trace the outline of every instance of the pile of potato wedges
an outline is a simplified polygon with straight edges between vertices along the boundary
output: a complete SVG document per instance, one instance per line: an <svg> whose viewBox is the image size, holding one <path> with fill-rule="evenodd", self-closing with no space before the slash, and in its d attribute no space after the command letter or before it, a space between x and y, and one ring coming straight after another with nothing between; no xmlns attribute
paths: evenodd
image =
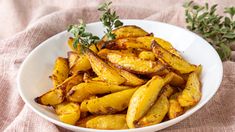
<svg viewBox="0 0 235 132"><path fill-rule="evenodd" d="M53 84L51 90L40 96L35 98L36 102L42 105L52 107L60 120L66 123L82 127L98 129L125 129L143 127L160 123L177 117L181 115L187 110L196 105L200 100L202 95L201 91L200 76L203 66L191 64L183 58L177 50L168 42L160 38L154 37L154 35L145 31L138 26L123 26L112 31L116 35L116 39L108 41L105 35L97 45L93 45L83 51L79 45L75 50L73 46L73 38L68 39L68 44L72 51L69 51L67 58L58 57L55 61L54 68L50 77Z"/></svg>

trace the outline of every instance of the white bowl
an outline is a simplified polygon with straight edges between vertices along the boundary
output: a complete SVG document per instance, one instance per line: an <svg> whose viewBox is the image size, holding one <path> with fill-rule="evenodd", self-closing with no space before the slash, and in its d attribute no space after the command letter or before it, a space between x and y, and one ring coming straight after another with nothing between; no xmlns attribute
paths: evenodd
<svg viewBox="0 0 235 132"><path fill-rule="evenodd" d="M203 39L197 35L191 32L181 28L171 25L163 23L143 20L123 20L125 25L136 25L140 27L149 32L152 32L156 36L164 39L172 43L172 44L181 54L185 59L194 64L202 64L203 68L201 79L202 85L202 97L200 101L196 106L192 108L182 115L174 119L158 124L146 127L134 129L122 130L114 130L121 132L121 131L136 132L156 131L167 127L177 123L186 118L198 110L209 101L219 88L222 78L223 71L221 61L218 55L214 49ZM48 76L51 75L53 67L55 60L58 56L66 57L67 52L69 49L66 43L68 38L71 35L65 31L50 38L42 43L30 53L21 66L18 76L17 80L19 92L24 101L31 109L44 118L62 127L75 131L103 131L105 130L100 130L84 128L70 125L63 123L59 121L55 113L50 109L34 102L34 98L46 92L51 88L52 88L52 84ZM103 25L99 22L87 24L87 30L100 37L103 35Z"/></svg>

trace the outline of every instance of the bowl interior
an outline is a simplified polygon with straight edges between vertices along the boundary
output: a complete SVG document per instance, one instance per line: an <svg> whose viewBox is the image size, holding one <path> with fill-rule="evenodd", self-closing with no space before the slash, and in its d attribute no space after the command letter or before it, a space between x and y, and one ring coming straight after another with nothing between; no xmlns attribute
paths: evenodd
<svg viewBox="0 0 235 132"><path fill-rule="evenodd" d="M201 64L203 68L201 79L202 87L202 97L199 103L194 107L181 116L175 119L168 121L155 125L147 127L129 130L130 131L154 131L159 130L174 124L186 118L199 109L214 95L218 88L221 82L222 76L222 64L218 55L214 49L204 40L200 37L195 34L181 28L167 24L157 22L138 20L123 20L125 25L135 25L139 26L145 30L154 33L155 36L162 38L170 42L181 54L185 59L192 63L197 65ZM79 131L95 131L91 129L82 128L65 124L59 121L57 117L51 109L47 107L42 106L34 102L34 98L46 92L52 88L52 84L50 79L48 78L52 73L52 71L55 60L58 56L67 57L67 51L69 51L67 44L67 40L70 34L65 31L50 38L41 44L31 52L29 56L26 58L21 67L18 76L18 85L19 91L23 99L29 107L33 109L37 113L45 118L58 125L62 126L71 130ZM100 37L102 37L103 33L103 28L102 24L98 22L98 23L87 24L87 30Z"/></svg>

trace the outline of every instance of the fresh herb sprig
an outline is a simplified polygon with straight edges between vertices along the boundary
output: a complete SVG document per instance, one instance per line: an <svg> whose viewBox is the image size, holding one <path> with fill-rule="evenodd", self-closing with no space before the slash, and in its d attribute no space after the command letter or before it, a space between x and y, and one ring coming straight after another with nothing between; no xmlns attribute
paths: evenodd
<svg viewBox="0 0 235 132"><path fill-rule="evenodd" d="M92 44L95 44L100 40L98 36L94 36L92 33L88 32L85 31L86 25L82 20L79 25L70 25L67 30L67 31L73 34L73 40L74 38L73 45L73 46L76 50L78 46L79 43L81 45L81 49L83 52L85 48L89 48Z"/></svg>
<svg viewBox="0 0 235 132"><path fill-rule="evenodd" d="M187 21L187 28L199 34L207 40L216 50L220 56L220 57L223 61L228 60L230 59L231 55L231 50L230 48L231 44L235 39L235 21L233 18L235 14L235 7L228 7L224 9L224 14L229 16L222 16L216 13L216 9L217 5L215 4L210 7L207 2L203 7L197 4L196 5L193 1L189 1L191 2L188 2L184 5L185 9L186 23Z"/></svg>
<svg viewBox="0 0 235 132"><path fill-rule="evenodd" d="M110 4L111 6L112 2L107 2L109 3L104 3L99 6L98 10L102 12L103 13L100 18L101 23L102 22L106 29L105 34L107 35L107 39L110 40L116 39L115 38L115 34L112 33L112 30L115 28L122 26L124 24L119 20L119 16L116 15L116 11L112 11L110 8Z"/></svg>

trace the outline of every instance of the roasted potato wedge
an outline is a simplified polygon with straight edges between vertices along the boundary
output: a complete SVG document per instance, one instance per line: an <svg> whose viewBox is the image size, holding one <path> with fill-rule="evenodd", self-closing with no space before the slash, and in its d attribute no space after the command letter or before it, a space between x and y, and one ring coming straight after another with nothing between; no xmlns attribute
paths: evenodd
<svg viewBox="0 0 235 132"><path fill-rule="evenodd" d="M73 74L77 74L81 71L86 71L90 69L91 69L91 65L87 57L88 56L83 55L79 55L79 57L75 63L71 68L70 70L70 74L75 75Z"/></svg>
<svg viewBox="0 0 235 132"><path fill-rule="evenodd" d="M63 122L68 124L75 125L76 121L79 120L80 116L80 109L78 104L70 102L65 102L60 104L59 104L54 107L56 112L58 115L59 119Z"/></svg>
<svg viewBox="0 0 235 132"><path fill-rule="evenodd" d="M132 54L132 50L113 50L107 49L103 49L99 51L98 54L99 57L105 60L107 60L107 54L110 53L119 53L117 54L123 53L127 56L136 56L133 52Z"/></svg>
<svg viewBox="0 0 235 132"><path fill-rule="evenodd" d="M86 111L87 109L90 113L97 114L112 114L117 112L122 111L127 108L129 103L130 99L137 88L131 88L133 89L129 89L114 93L106 95L102 97L96 99L86 100L82 102L81 107L81 111Z"/></svg>
<svg viewBox="0 0 235 132"><path fill-rule="evenodd" d="M165 95L161 95L154 105L151 108L143 118L138 122L137 127L141 127L157 124L161 122L164 118L168 111L169 107L169 102L166 96Z"/></svg>
<svg viewBox="0 0 235 132"><path fill-rule="evenodd" d="M107 64L95 54L95 53L88 49L87 51L86 49L86 54L85 52L87 58L89 59L91 66L93 70L97 75L98 76L103 80L111 84L116 84L118 85L123 83L127 80L124 78L116 71L110 66Z"/></svg>
<svg viewBox="0 0 235 132"><path fill-rule="evenodd" d="M67 53L69 65L69 68L71 68L76 62L79 57L77 53L73 51L71 51Z"/></svg>
<svg viewBox="0 0 235 132"><path fill-rule="evenodd" d="M69 71L69 67L68 60L66 58L58 57L55 62L54 68L53 69L53 73L50 77L52 80L54 88L55 88L62 83L63 83L63 82L67 77L68 79Z"/></svg>
<svg viewBox="0 0 235 132"><path fill-rule="evenodd" d="M128 26L123 26L112 31L112 33L116 34L115 35L116 40L117 39L122 38L132 37L136 37L145 36L149 34L141 28L134 25L126 25ZM105 36L101 39L104 41L108 41L108 40L107 36Z"/></svg>
<svg viewBox="0 0 235 132"><path fill-rule="evenodd" d="M143 51L137 56L142 59L147 60L155 61L155 56L153 52L149 51Z"/></svg>
<svg viewBox="0 0 235 132"><path fill-rule="evenodd" d="M85 83L81 83L76 86L75 86L68 92L67 97L68 100L74 102L81 102L89 97L93 95L100 94L112 93L115 92L120 91L131 88L131 87L126 86L122 86L110 84L103 82L93 81L92 81Z"/></svg>
<svg viewBox="0 0 235 132"><path fill-rule="evenodd" d="M135 124L139 119L145 115L148 110L156 100L158 95L165 83L164 79L158 76L155 76L145 84L138 88L131 98L128 108L127 117L127 123L129 128L135 128Z"/></svg>
<svg viewBox="0 0 235 132"><path fill-rule="evenodd" d="M173 119L183 114L184 112L183 106L182 108L177 99L180 93L176 93L174 94L170 97L169 102L170 103L169 108L168 115L169 119Z"/></svg>
<svg viewBox="0 0 235 132"><path fill-rule="evenodd" d="M38 97L37 97L33 100L36 100L34 101L42 105L51 106L59 104L63 102L65 97L65 91L59 87L59 88L54 89Z"/></svg>
<svg viewBox="0 0 235 132"><path fill-rule="evenodd" d="M119 53L108 53L107 56L108 60L115 65L115 66L131 72L139 74L149 74L158 72L163 70L165 67L162 63L153 61L145 60L141 59L137 57L131 56L126 56L125 54Z"/></svg>
<svg viewBox="0 0 235 132"><path fill-rule="evenodd" d="M145 80L141 79L134 74L131 73L125 70L120 69L115 67L113 64L109 63L110 66L117 71L118 71L119 74L126 79L126 82L124 82L124 85L131 86L137 86L141 85L145 83Z"/></svg>
<svg viewBox="0 0 235 132"><path fill-rule="evenodd" d="M180 87L184 85L185 84L185 80L179 75L173 72L169 72L166 76L168 76L166 77L170 79L170 83L169 81L170 85Z"/></svg>
<svg viewBox="0 0 235 132"><path fill-rule="evenodd" d="M199 78L197 72L193 72L189 75L185 88L180 95L179 94L178 100L181 106L185 107L189 107L193 106L199 102L201 98L202 95L200 89L201 85L200 84Z"/></svg>
<svg viewBox="0 0 235 132"><path fill-rule="evenodd" d="M197 66L191 64L186 61L182 58L179 57L169 52L163 48L155 41L154 42L153 40L152 45L153 52L157 58L161 58L163 60L168 64L174 69L178 71L182 74L187 73L189 73L196 70Z"/></svg>
<svg viewBox="0 0 235 132"><path fill-rule="evenodd" d="M181 58L180 53L175 49L172 47L174 46L170 45L172 44L160 38L149 36L146 36L142 37L137 37L136 40L137 42L141 43L147 47L148 47L148 50L151 50L151 47L152 41L155 41L162 47L166 50L175 55Z"/></svg>
<svg viewBox="0 0 235 132"><path fill-rule="evenodd" d="M77 85L83 81L83 76L80 74L76 75L74 75L68 78L63 82L67 82L66 81L68 82L65 84L66 88L66 93L70 91L70 90L73 86Z"/></svg>
<svg viewBox="0 0 235 132"><path fill-rule="evenodd" d="M124 114L117 114L115 115L103 115L97 116L91 119L86 122L86 126L87 128L102 129L113 130L124 129L128 129L128 127L126 123L126 115Z"/></svg>
<svg viewBox="0 0 235 132"><path fill-rule="evenodd" d="M82 127L86 127L86 123L90 120L96 117L97 116L91 115L89 116L88 116L82 119L80 119L76 122L76 126Z"/></svg>

